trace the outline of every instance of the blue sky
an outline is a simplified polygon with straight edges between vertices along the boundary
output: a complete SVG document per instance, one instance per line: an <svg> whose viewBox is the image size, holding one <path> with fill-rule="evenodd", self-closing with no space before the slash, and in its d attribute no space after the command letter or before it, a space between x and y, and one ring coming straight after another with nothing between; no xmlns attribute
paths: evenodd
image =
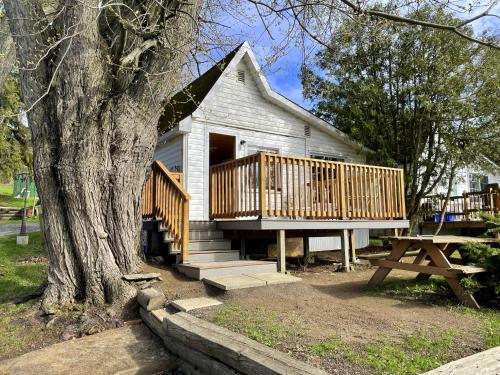
<svg viewBox="0 0 500 375"><path fill-rule="evenodd" d="M243 21L241 16L227 16L224 23L232 26L225 32L231 36L236 44L245 41L249 42L272 88L276 91L309 110L312 104L303 98L300 77L300 67L304 60L311 60L320 47L315 43L307 41L307 51L303 52L297 45L287 45L283 48L285 30L287 26L275 25L269 29L273 38L268 34L259 18L253 15ZM488 29L493 30L497 36L500 32L500 22L498 18L487 17L474 22L473 26L476 34ZM276 48L280 51L280 55L275 57ZM494 13L500 14L498 6Z"/></svg>

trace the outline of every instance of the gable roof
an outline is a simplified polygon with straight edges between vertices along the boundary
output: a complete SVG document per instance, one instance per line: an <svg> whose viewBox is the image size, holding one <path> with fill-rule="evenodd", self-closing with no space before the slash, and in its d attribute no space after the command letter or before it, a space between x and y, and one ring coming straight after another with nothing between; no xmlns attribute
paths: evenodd
<svg viewBox="0 0 500 375"><path fill-rule="evenodd" d="M236 48L213 67L174 96L170 102L160 120L159 127L160 132L162 133L171 128L186 117L202 112L202 108L215 94L222 81L219 79L224 71L234 70L240 61L246 56L250 59L248 66L256 79L257 85L262 95L272 103L293 114L344 143L360 151L367 153L374 152L351 138L331 124L316 116L307 110L285 97L271 89L248 43L244 42Z"/></svg>
<svg viewBox="0 0 500 375"><path fill-rule="evenodd" d="M181 120L192 114L198 107L227 67L229 63L243 44L242 43L211 68L174 95L166 106L158 124L158 129L161 134L171 128Z"/></svg>

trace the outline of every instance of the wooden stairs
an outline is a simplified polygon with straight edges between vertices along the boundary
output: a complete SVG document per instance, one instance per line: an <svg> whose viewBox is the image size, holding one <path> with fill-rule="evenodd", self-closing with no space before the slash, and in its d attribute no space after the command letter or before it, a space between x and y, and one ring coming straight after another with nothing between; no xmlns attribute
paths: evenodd
<svg viewBox="0 0 500 375"><path fill-rule="evenodd" d="M148 252L168 258L174 258L178 270L189 277L201 280L205 277L239 275L246 273L267 272L277 272L277 266L275 262L267 262L240 260L240 251L232 249L231 241L224 238L224 232L217 230L216 221L189 221L189 204L190 196L183 185L183 175L170 172L160 161L155 161L152 166L152 172L145 184L143 195L143 230L148 233Z"/></svg>

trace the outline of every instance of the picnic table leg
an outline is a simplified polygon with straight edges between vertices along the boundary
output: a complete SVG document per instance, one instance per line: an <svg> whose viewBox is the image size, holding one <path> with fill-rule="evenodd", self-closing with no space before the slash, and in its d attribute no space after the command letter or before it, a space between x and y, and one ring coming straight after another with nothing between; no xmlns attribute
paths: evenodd
<svg viewBox="0 0 500 375"><path fill-rule="evenodd" d="M460 283L457 276L453 277L445 277L445 279L452 290L459 300L465 305L475 308L479 309L480 307L475 299L472 294L465 290ZM447 258L447 257L453 253L454 249L452 247L451 249L447 248L444 251L432 244L426 244L427 253L431 259L433 264L438 267L448 268L452 267Z"/></svg>
<svg viewBox="0 0 500 375"><path fill-rule="evenodd" d="M392 249L391 253L387 256L387 260L395 261L399 261L406 251L410 245L410 241L406 240L397 240L399 241L393 242ZM375 287L379 285L386 277L392 269L384 267L379 267L375 272L367 284L371 287Z"/></svg>
<svg viewBox="0 0 500 375"><path fill-rule="evenodd" d="M442 252L448 259L454 251L455 247L451 246L451 244L438 244L440 245L436 245ZM422 249L420 254L417 257L414 262L415 264L420 264L424 261L430 259L425 249ZM420 281L424 281L429 279L432 276L429 274L420 273L416 276L416 280ZM436 264L431 259L429 263L429 266L436 266ZM423 255L419 262L417 263L417 260L422 253L423 251Z"/></svg>

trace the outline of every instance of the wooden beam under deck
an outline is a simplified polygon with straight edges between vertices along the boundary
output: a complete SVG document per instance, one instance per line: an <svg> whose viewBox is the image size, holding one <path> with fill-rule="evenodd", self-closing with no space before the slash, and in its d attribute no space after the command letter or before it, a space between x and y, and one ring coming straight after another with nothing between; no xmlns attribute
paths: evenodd
<svg viewBox="0 0 500 375"><path fill-rule="evenodd" d="M216 220L218 230L318 230L341 230L364 229L390 229L397 228L404 229L409 227L409 220L319 220L297 219L282 219L262 218L264 219L226 220Z"/></svg>

